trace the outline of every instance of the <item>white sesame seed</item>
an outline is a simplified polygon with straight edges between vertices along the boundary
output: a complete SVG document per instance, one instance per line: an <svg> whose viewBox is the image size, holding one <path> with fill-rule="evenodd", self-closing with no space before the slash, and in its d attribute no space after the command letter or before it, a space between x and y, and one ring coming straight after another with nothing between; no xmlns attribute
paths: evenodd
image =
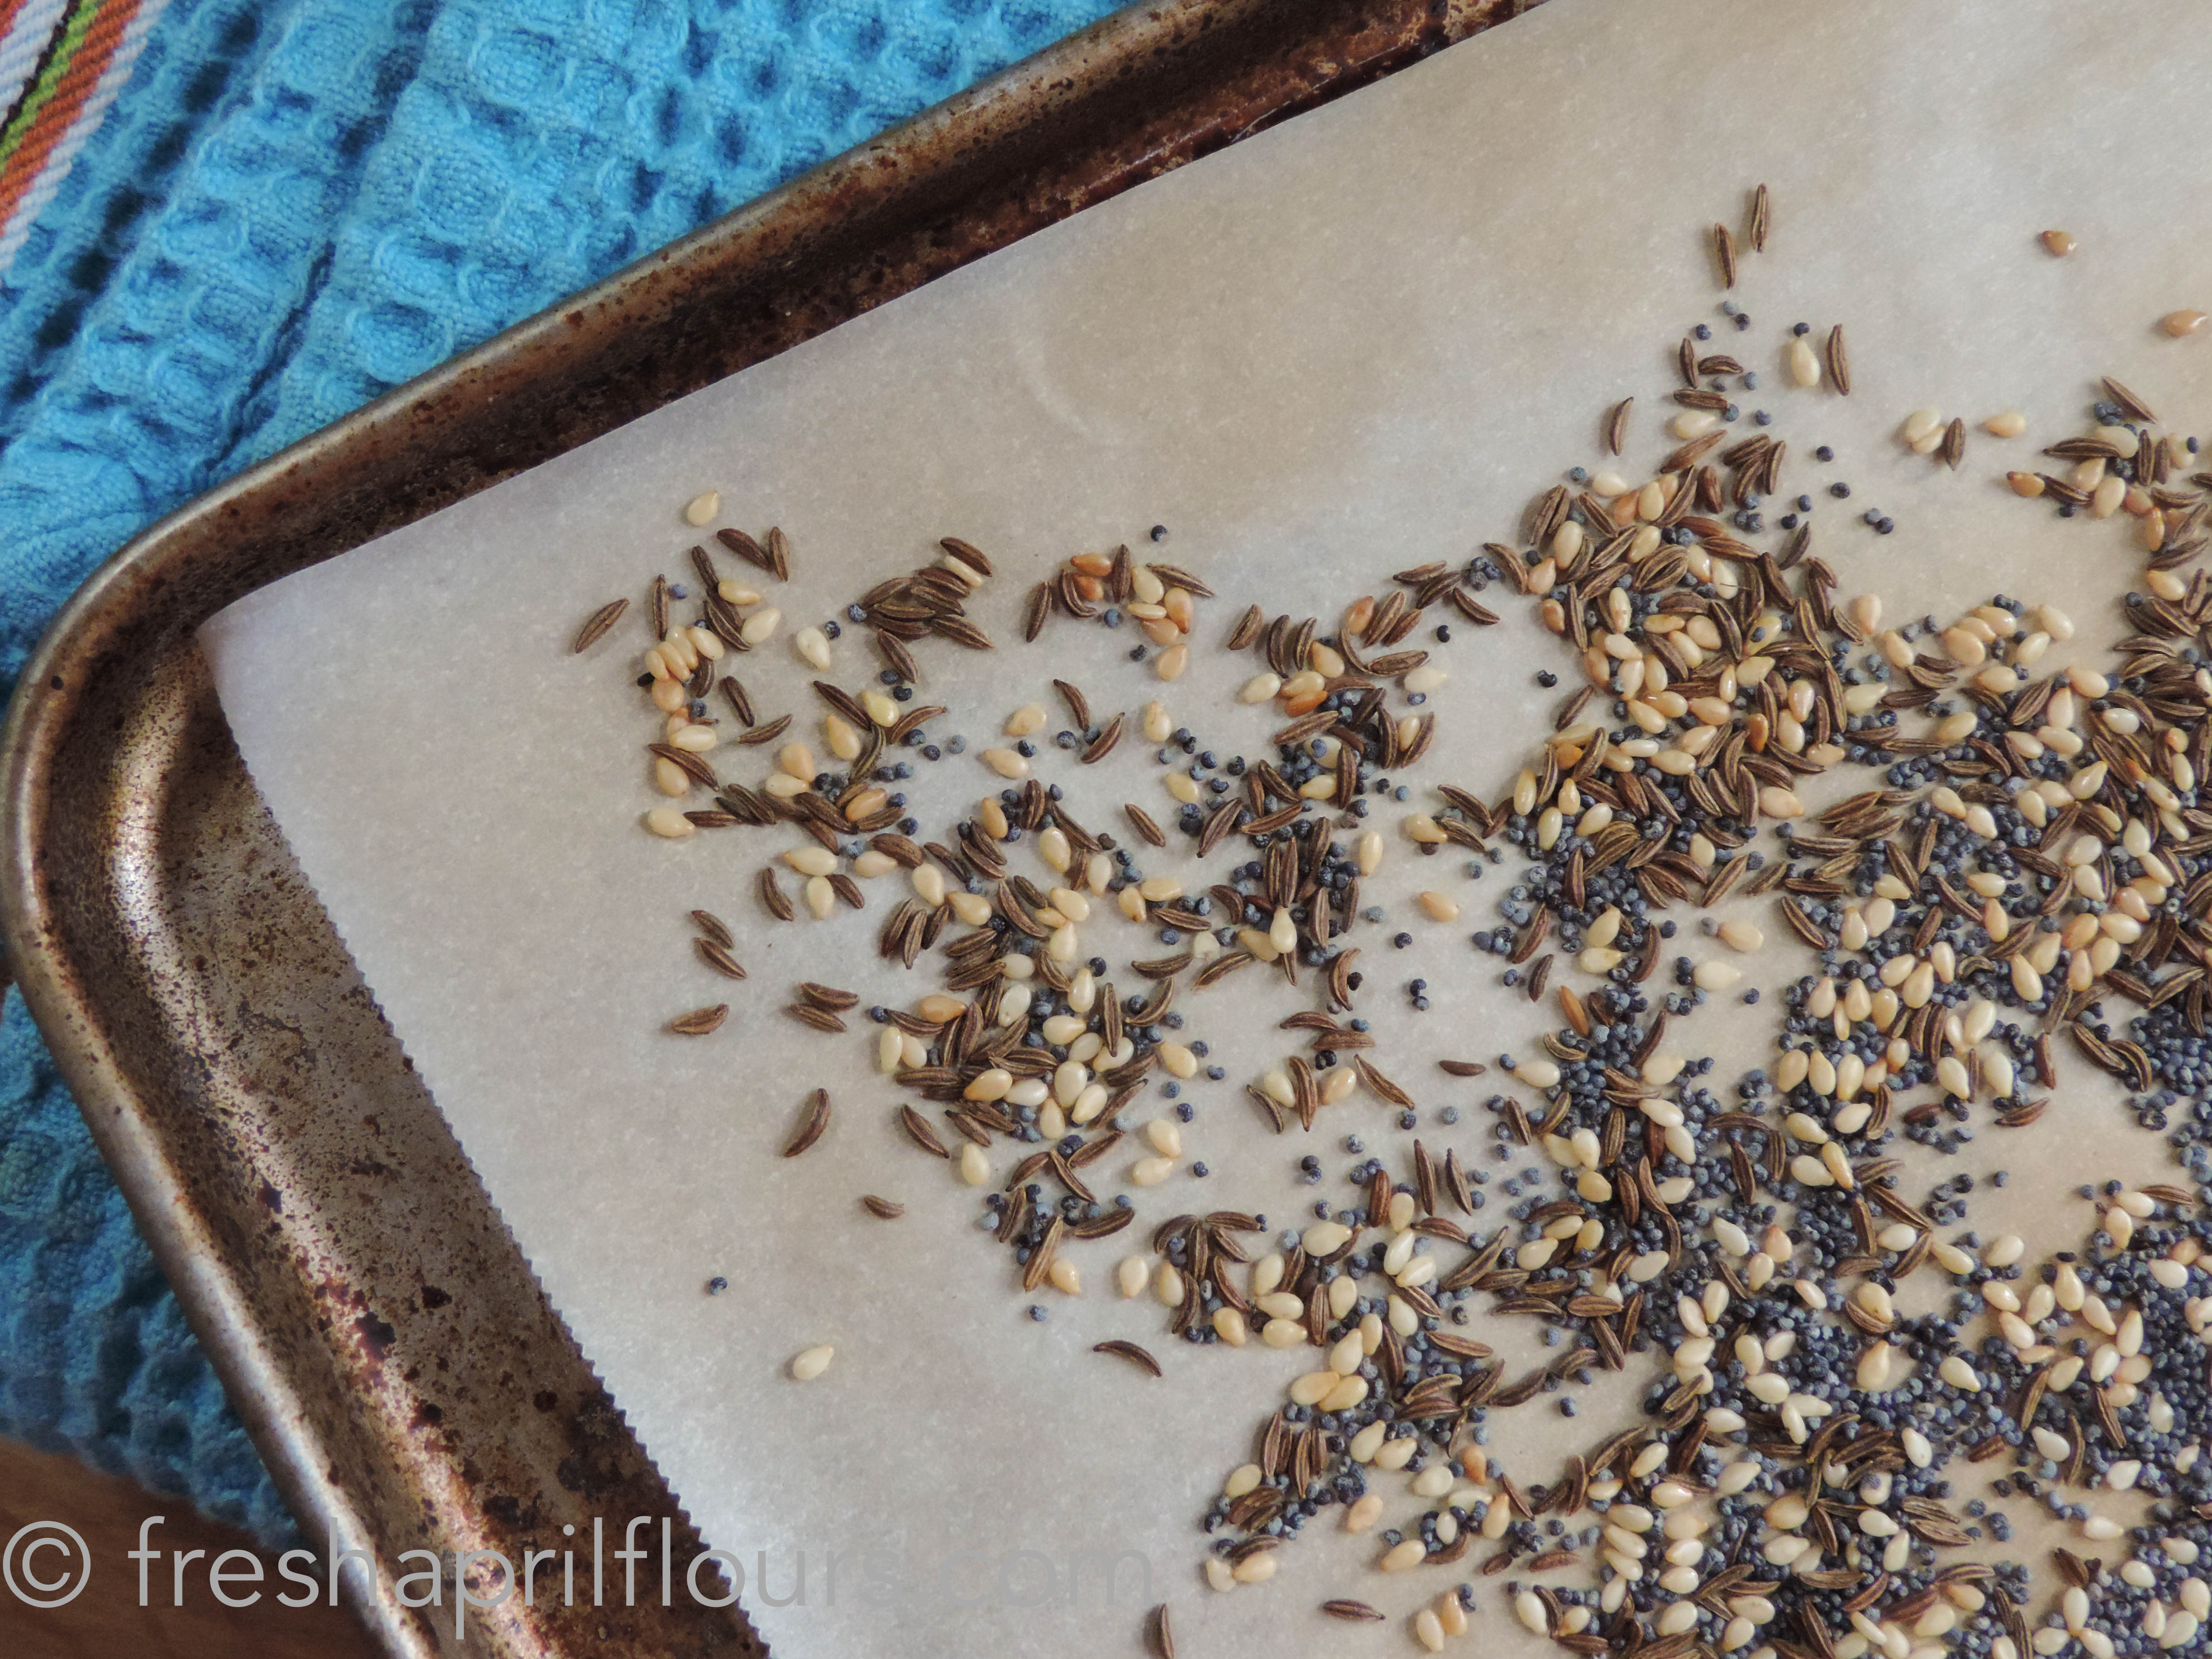
<svg viewBox="0 0 2212 1659"><path fill-rule="evenodd" d="M1760 812L1768 817L1778 818L1793 818L1803 816L1805 810L1802 801L1794 792L1778 786L1766 785L1759 791L1758 803Z"/></svg>
<svg viewBox="0 0 2212 1659"><path fill-rule="evenodd" d="M1330 1256L1351 1239L1351 1229L1340 1223L1331 1221L1321 1221L1310 1225L1301 1236L1301 1244L1309 1256L1317 1258Z"/></svg>

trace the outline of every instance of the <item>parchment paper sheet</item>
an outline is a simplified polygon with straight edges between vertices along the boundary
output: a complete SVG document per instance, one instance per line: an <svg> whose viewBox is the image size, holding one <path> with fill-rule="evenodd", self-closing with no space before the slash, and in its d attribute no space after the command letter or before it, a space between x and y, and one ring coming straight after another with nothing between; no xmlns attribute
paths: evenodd
<svg viewBox="0 0 2212 1659"><path fill-rule="evenodd" d="M745 1562L749 1605L778 1655L1135 1652L1141 1608L1171 1601L1188 1654L1400 1650L1404 1626L1323 1627L1318 1601L1358 1594L1401 1615L1453 1581L1374 1575L1376 1544L1318 1526L1264 1589L1206 1593L1195 1520L1303 1358L1175 1343L1154 1305L1112 1297L1110 1266L1167 1214L1232 1206L1293 1225L1316 1193L1346 1204L1347 1131L1403 1169L1409 1139L1364 1097L1333 1110L1312 1139L1264 1134L1239 1091L1289 1048L1269 1028L1302 999L1252 972L1181 1003L1229 1078L1195 1086L1188 1152L1213 1170L1138 1194L1140 1226L1082 1253L1085 1296L1023 1297L1003 1252L972 1229L977 1197L896 1133L896 1091L867 1069L874 1028L831 1039L776 1012L803 977L905 1003L932 986L879 970L872 938L898 890L878 883L867 914L778 927L752 898L753 872L796 836L741 830L669 845L648 837L636 611L588 656L566 653L581 617L660 571L688 580L681 502L719 487L729 523L786 528L798 550L782 635L733 665L763 709L819 729L788 635L960 534L1000 567L973 611L1004 646L1018 644L1019 597L1056 559L1170 528L1160 552L1213 583L1192 672L1164 696L1209 748L1255 754L1274 719L1229 696L1250 665L1209 648L1247 602L1323 617L1400 568L1514 537L1524 503L1572 464L1596 465L1602 410L1638 397L1628 466L1656 462L1675 339L1701 319L1754 370L1793 449L1788 493L1848 477L1850 502L1819 499L1816 546L1853 591L1879 582L1895 617L2010 593L2065 602L2093 637L2118 633L2112 598L2139 562L2118 526L2063 525L2005 493L2000 473L2077 425L2097 374L2118 374L2182 428L2205 404L2212 340L2166 340L2154 319L2206 298L2212 46L2186 3L1555 0L1522 21L1104 205L428 520L250 597L205 629L227 713L261 790L556 1304L707 1536ZM1383 1066L1420 1092L1424 1138L1490 1168L1483 1085L1443 1085L1432 1060L1532 1043L1545 1021L1469 946L1515 866L1473 882L1394 838L1364 959ZM1119 635L1059 619L1037 648L979 654L924 646L925 691L969 744L909 786L927 824L998 785L975 758L1008 710L1068 675L1106 712L1161 693ZM1533 671L1572 665L1510 595L1500 628L1455 628L1431 778L1499 789L1565 695L1535 689ZM1091 773L1048 747L1042 767L1093 828L1121 830L1120 801L1171 813L1149 751L1135 742ZM1764 179L1775 193L1771 251L1743 258L1744 333L1719 316L1706 236ZM1895 426L1923 404L1974 419L2019 406L2031 435L2008 447L1976 434L1956 476L1901 451ZM1492 1438L1508 1468L1540 1480L1627 1397L1616 1382L1567 1426L1541 1401ZM1848 326L1853 395L1784 390L1781 349L1794 320ZM684 912L697 905L732 921L750 980L727 987L691 960ZM1773 1006L1710 1008L1683 1030L1688 1051L1754 1050ZM2014 1189L2075 1231L2087 1206L2049 1207L2093 1173L2068 1157L2023 1172ZM808 1087L836 1099L826 1140L794 1162L775 1157ZM710 1040L667 1036L664 1020L732 992L732 1019ZM2075 1113L2120 1158L2106 1097L2071 1086L2045 1127ZM1087 1349L1117 1334L1148 1343L1168 1367L1158 1383ZM1110 915L1085 930L1117 964L1160 949ZM1127 1563L1112 1606L1079 1553L1146 1557L1149 1590ZM1467 906L1457 927L1419 921L1407 896L1441 884ZM802 1387L779 1368L815 1342L839 1349L826 1376ZM723 774L757 782L768 752L723 749ZM856 686L878 665L848 635L836 678ZM2052 224L2081 239L2063 262L2033 240ZM900 1222L867 1218L861 1192L906 1200ZM1486 1589L1484 1641L1519 1636ZM1881 540L1853 516L1872 504L1899 521ZM1394 1525L1423 1507L1386 1476ZM1330 1182L1297 1186L1296 1158L1312 1151ZM1411 1016L1402 983L1419 975L1436 1006Z"/></svg>

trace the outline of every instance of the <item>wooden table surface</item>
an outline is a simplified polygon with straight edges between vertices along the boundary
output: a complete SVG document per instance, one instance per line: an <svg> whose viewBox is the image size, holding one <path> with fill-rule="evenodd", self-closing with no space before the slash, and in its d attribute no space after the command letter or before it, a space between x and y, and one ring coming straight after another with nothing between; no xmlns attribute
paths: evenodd
<svg viewBox="0 0 2212 1659"><path fill-rule="evenodd" d="M93 1576L82 1593L66 1607L47 1610L27 1608L0 1583L0 1655L16 1659L375 1659L375 1653L346 1606L283 1607L274 1600L279 1589L299 1600L305 1589L278 1577L276 1561L240 1531L204 1520L180 1498L155 1496L125 1480L94 1473L72 1460L36 1452L16 1442L0 1437L0 1546L30 1522L63 1522L82 1535L93 1555ZM263 1561L263 1583L227 1583L234 1600L260 1590L260 1602L241 1609L222 1607L209 1587L208 1568L225 1550L249 1550ZM139 1565L125 1554L137 1547L141 1521L155 1514L168 1519L152 1531L149 1546L171 1553L149 1565L146 1607L138 1606ZM61 1556L48 1549L16 1569L51 1581L64 1572ZM173 1606L173 1552L204 1550L186 1569L183 1605Z"/></svg>

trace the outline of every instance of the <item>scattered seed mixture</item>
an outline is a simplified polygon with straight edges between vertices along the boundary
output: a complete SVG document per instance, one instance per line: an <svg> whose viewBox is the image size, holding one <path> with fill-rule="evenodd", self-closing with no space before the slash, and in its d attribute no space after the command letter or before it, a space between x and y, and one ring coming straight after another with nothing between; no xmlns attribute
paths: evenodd
<svg viewBox="0 0 2212 1659"><path fill-rule="evenodd" d="M2039 670L2076 626L2057 605L1995 594L1957 617L1888 620L1875 594L1844 598L1814 539L1892 533L1831 447L1784 435L1852 388L1843 323L1758 324L1730 297L1592 421L1591 451L1469 558L1401 568L1328 619L1230 607L1148 536L1067 559L1020 603L1022 643L1048 642L1055 677L1098 647L1151 665L1159 697L1109 710L1060 677L1002 715L929 701L932 654L996 648L968 607L997 573L967 541L791 630L771 595L802 553L781 530L721 529L645 594L651 641L629 670L650 714L647 831L673 842L733 831L714 889L757 896L742 926L691 912L683 971L737 997L748 933L866 909L884 963L916 976L896 1006L821 979L672 1012L669 1032L702 1042L775 1013L873 1048L884 1093L837 1113L889 1113L920 1157L912 1181L965 1183L1028 1319L1086 1291L1126 1300L1130 1335L1095 1345L1139 1389L1175 1386L1155 1348L1301 1349L1312 1362L1224 1463L1202 1576L1218 1592L1288 1578L1299 1533L1318 1524L1374 1536L1373 1570L1421 1586L1406 1630L1426 1650L1500 1618L1580 1655L1913 1659L2203 1651L2212 1613L2212 1285L2203 1183L2212 1177L2212 814L2195 787L2212 760L2212 588L2202 569L2212 489L2197 447L2117 380L2088 388L2081 424L2036 446L2022 415L1904 414L1896 442L1949 474L2011 486L1996 509L2079 519L2084 559L2143 561L2108 661ZM1556 728L1497 799L1427 767L1450 647L1499 622L1503 594L1559 639ZM2169 1179L2088 1184L2043 1239L1978 1231L1968 1146L2026 1164L2081 1158L2036 1133L2061 1076L2112 1076L2137 1124L2170 1143ZM1455 1026L1457 1055L1414 1073L1380 1049L1368 1017L1379 998L1450 1021L1445 988L1387 972L1389 957L1437 930L1542 1012L1542 1040L1499 1052ZM1300 1215L1156 1205L1150 1189L1207 1177L1200 1108L1260 1114L1314 1194ZM1240 974L1280 981L1274 1060L1231 1073L1203 1034L1208 988ZM1515 1455L1507 1413L1575 1418L1609 1375L1632 1408L1589 1419L1579 1451L1549 1467ZM1711 270L1732 296L1768 250L1774 208L1763 185L1709 237ZM1233 707L1169 709L1194 650L1243 658ZM923 823L908 796L921 768L974 778L975 805L953 822ZM1380 1581L1304 1586L1320 1621L1386 1622ZM1121 801L1085 771L1122 747L1152 757L1158 793ZM829 1093L810 1091L781 1132L788 1158L836 1138ZM1362 896L1388 859L1433 869L1410 906ZM1750 983L1748 955L1787 936L1803 970L1782 985ZM1751 1029L1765 1051L1730 1079L1712 1052ZM611 599L572 641L594 652L630 611ZM747 673L781 633L804 671ZM896 1221L915 1199L854 1194L870 1217ZM1155 1651L1175 1650L1166 1607L1145 1628ZM681 508L702 528L721 514L712 490ZM826 1345L789 1362L798 1380L829 1367Z"/></svg>

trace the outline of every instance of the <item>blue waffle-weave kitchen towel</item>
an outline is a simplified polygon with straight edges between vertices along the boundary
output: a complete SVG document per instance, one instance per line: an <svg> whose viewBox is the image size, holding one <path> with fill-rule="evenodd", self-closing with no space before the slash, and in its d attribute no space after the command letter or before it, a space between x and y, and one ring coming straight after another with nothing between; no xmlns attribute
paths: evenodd
<svg viewBox="0 0 2212 1659"><path fill-rule="evenodd" d="M155 11L140 0L142 50L103 118L87 98L73 164L0 270L0 692L11 687L46 619L95 563L142 526L233 472L594 279L1113 9L1109 0L173 0ZM0 1025L0 1431L77 1454L275 1538L286 1528L281 1507L14 994ZM64 94L54 46L24 64L12 92L0 50L0 95L22 103L42 69ZM36 20L40 0L0 1L0 36Z"/></svg>

